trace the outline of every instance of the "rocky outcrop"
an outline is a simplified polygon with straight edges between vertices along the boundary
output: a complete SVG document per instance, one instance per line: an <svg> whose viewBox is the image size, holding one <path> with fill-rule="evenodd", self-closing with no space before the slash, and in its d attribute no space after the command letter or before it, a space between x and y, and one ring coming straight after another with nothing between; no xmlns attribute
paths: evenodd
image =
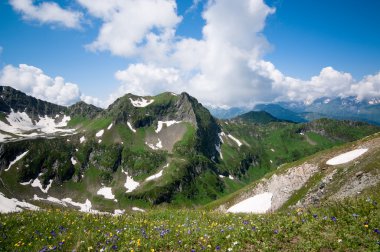
<svg viewBox="0 0 380 252"><path fill-rule="evenodd" d="M8 86L0 86L0 112L10 113L12 109L15 112L19 111L21 112L25 112L34 120L38 120L40 116L44 116L55 117L57 114L66 112L68 108L51 103L29 96L22 92Z"/></svg>

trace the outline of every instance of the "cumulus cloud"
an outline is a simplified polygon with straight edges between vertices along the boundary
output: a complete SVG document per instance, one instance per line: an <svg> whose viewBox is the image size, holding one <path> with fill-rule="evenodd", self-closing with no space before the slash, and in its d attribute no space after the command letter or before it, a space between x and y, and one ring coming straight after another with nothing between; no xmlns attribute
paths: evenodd
<svg viewBox="0 0 380 252"><path fill-rule="evenodd" d="M29 20L34 20L38 21L42 23L55 24L61 25L68 28L79 28L82 15L80 12L68 10L61 8L57 3L53 2L43 2L35 5L33 0L8 0L13 8L13 9L21 13L24 19Z"/></svg>
<svg viewBox="0 0 380 252"><path fill-rule="evenodd" d="M137 1L133 0L113 0L109 1L99 0L77 0L81 5L87 9L89 13L103 21L97 39L92 43L87 46L88 49L96 51L109 51L115 55L129 57L139 55L147 43L151 42L158 43L165 43L173 37L175 26L179 23L181 19L176 12L176 4L175 0L141 0Z"/></svg>
<svg viewBox="0 0 380 252"><path fill-rule="evenodd" d="M103 108L107 107L110 104L108 104L104 101L100 99L95 97L82 94L79 99L88 104L91 104L98 107Z"/></svg>
<svg viewBox="0 0 380 252"><path fill-rule="evenodd" d="M117 72L116 77L121 83L120 89L111 96L116 97L128 92L139 94L155 94L162 91L171 90L178 92L186 91L195 96L204 103L223 107L234 106L243 106L250 107L257 103L265 102L294 100L309 103L320 97L329 96L356 96L360 99L376 96L380 96L380 74L366 76L362 81L356 81L350 73L338 71L332 67L326 67L322 69L319 75L311 77L308 81L286 76L270 62L263 60L263 56L271 46L262 33L267 17L276 11L269 7L261 0L243 0L239 1L219 0L211 0L203 13L206 23L203 29L203 39L169 37L165 40L153 39L146 44L140 55L145 63L130 66L125 70ZM168 76L174 78L168 81Z"/></svg>
<svg viewBox="0 0 380 252"><path fill-rule="evenodd" d="M139 64L131 64L127 69L120 71L116 72L115 78L121 82L121 84L117 91L110 96L108 103L112 103L116 99L124 94L128 93L132 93L141 95L145 95L156 94L168 91L172 91L175 92L180 91L179 88L182 84L182 80L177 69L171 68L162 68L151 65Z"/></svg>
<svg viewBox="0 0 380 252"><path fill-rule="evenodd" d="M355 84L351 85L351 86L349 94L352 95L356 96L360 100L367 98L380 97L380 71L378 74L365 76L361 81Z"/></svg>
<svg viewBox="0 0 380 252"><path fill-rule="evenodd" d="M69 105L80 100L80 91L78 85L72 83L66 82L63 78L59 76L52 78L46 75L41 69L24 64L21 64L17 67L10 65L5 66L0 73L0 85L9 86L22 91L37 98L61 105Z"/></svg>

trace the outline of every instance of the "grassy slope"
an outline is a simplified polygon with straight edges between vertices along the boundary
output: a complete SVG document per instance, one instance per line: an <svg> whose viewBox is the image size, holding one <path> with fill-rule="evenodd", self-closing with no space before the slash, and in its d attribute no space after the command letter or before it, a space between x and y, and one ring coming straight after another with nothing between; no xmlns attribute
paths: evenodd
<svg viewBox="0 0 380 252"><path fill-rule="evenodd" d="M0 214L0 250L34 251L58 249L64 251L95 251L103 248L107 251L247 251L378 251L380 247L379 223L380 224L379 194L369 199L356 199L317 208L301 209L281 213L260 215L217 214L213 212L162 210L155 210L148 213L128 213L122 216L114 217L107 215L94 215L56 209L37 212L26 212L14 214Z"/></svg>

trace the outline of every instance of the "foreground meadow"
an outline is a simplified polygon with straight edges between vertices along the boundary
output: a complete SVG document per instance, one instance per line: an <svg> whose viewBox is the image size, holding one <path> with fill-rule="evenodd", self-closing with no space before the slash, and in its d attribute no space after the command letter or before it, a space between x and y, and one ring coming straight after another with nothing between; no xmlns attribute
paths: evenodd
<svg viewBox="0 0 380 252"><path fill-rule="evenodd" d="M205 211L167 210L155 210L145 213L129 213L121 216L87 214L59 209L53 209L35 212L27 211L21 213L5 214L0 214L0 251L180 251L335 251L380 251L380 212L376 199L366 198L315 208L290 210L278 213L262 215L226 214Z"/></svg>

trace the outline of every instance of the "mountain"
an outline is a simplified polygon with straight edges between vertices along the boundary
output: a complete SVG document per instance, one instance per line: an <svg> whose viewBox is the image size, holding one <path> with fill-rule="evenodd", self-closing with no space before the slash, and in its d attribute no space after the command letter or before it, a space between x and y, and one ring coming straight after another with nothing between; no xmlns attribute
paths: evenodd
<svg viewBox="0 0 380 252"><path fill-rule="evenodd" d="M309 104L304 102L298 101L281 102L265 104L258 104L252 109L256 111L264 111L269 113L279 119L297 122L305 122L323 118L328 118L342 120L350 120L366 122L371 124L380 125L380 98L369 98L360 100L356 97L322 97ZM220 119L230 119L250 111L245 108L233 108L229 109L213 108L209 110L216 117Z"/></svg>
<svg viewBox="0 0 380 252"><path fill-rule="evenodd" d="M281 120L264 111L253 111L246 113L236 117L234 120L241 120L245 122L261 124L267 124L273 122L281 122Z"/></svg>
<svg viewBox="0 0 380 252"><path fill-rule="evenodd" d="M1 87L0 103L2 107L0 121L0 191L7 199L14 198L23 206L27 204L44 207L51 204L79 208L83 211L105 211L112 212L117 209L149 208L153 206L170 204L177 207L203 205L230 194L274 171L281 165L345 143L353 141L378 132L380 128L363 123L322 119L309 123L296 123L279 120L265 112L252 112L232 120L216 120L204 106L188 94L163 93L156 96L137 96L129 93L118 99L105 110L80 102L69 107L64 107L41 101L8 87Z"/></svg>
<svg viewBox="0 0 380 252"><path fill-rule="evenodd" d="M341 97L331 98L327 97L323 97L316 100L310 104L305 104L290 102L283 102L278 104L286 109L287 109L297 113L301 116L308 120L312 120L316 118L324 117L342 120L351 120L368 122L368 123L380 125L380 104L378 99L373 98L369 99L359 100L355 97L347 97L343 98Z"/></svg>
<svg viewBox="0 0 380 252"><path fill-rule="evenodd" d="M208 108L211 114L215 117L219 119L230 119L238 116L248 112L250 111L250 109L241 107L234 107L226 109L225 108L215 107L208 106L207 108Z"/></svg>
<svg viewBox="0 0 380 252"><path fill-rule="evenodd" d="M305 122L309 121L305 119L295 112L291 111L293 110L286 109L276 104L257 104L254 109L257 110L264 111L280 119L285 120L291 121L299 123L300 122Z"/></svg>

